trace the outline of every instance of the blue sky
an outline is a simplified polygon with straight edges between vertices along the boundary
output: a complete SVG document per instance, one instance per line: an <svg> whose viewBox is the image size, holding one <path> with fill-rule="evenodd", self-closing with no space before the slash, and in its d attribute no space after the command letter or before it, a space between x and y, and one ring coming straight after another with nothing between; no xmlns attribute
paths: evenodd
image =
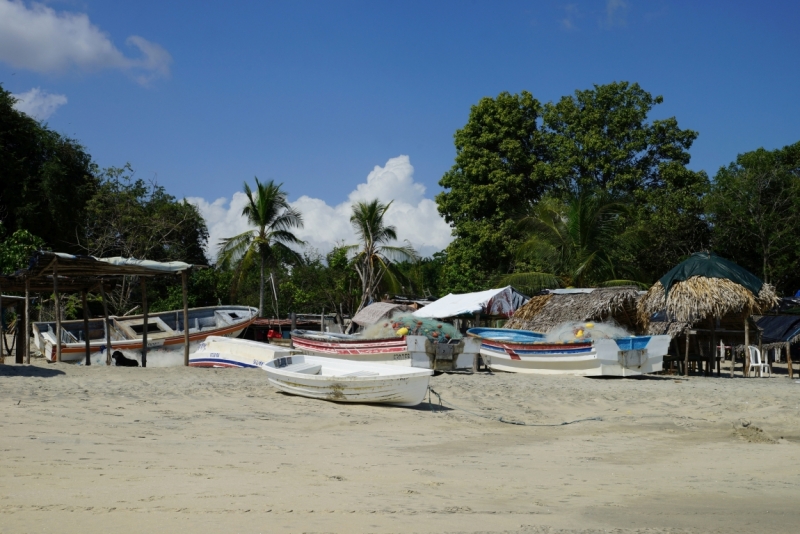
<svg viewBox="0 0 800 534"><path fill-rule="evenodd" d="M543 103L594 85L627 79L666 99L651 118L677 117L680 126L701 133L693 148L691 167L714 173L741 152L763 147L771 149L800 141L800 6L797 2L700 2L615 0L515 2L464 1L454 2L197 2L64 0L40 3L0 0L0 83L16 95L28 95L30 113L42 115L51 127L82 142L100 166L132 164L140 177L155 178L175 196L192 198L202 205L215 239L236 231L236 192L254 177L283 181L292 201L306 200L308 235L324 233L320 225L347 234L346 207L351 200L365 196L398 197L398 223L419 216L421 229L401 233L428 253L446 244L448 236L431 237L431 231L448 233L428 204L440 189L437 182L454 161L453 133L466 122L470 107L483 97L528 89ZM334 232L312 243L323 250L334 238Z"/></svg>

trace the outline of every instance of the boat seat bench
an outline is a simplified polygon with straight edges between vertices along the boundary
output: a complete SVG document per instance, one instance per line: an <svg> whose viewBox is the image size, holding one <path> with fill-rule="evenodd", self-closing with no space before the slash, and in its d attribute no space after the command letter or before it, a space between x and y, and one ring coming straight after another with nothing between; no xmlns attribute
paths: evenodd
<svg viewBox="0 0 800 534"><path fill-rule="evenodd" d="M379 373L374 371L361 370L343 374L337 376L344 377L364 377L379 376Z"/></svg>
<svg viewBox="0 0 800 534"><path fill-rule="evenodd" d="M321 370L321 365L317 364L307 363L297 363L279 369L280 370L298 373L314 375L319 374Z"/></svg>

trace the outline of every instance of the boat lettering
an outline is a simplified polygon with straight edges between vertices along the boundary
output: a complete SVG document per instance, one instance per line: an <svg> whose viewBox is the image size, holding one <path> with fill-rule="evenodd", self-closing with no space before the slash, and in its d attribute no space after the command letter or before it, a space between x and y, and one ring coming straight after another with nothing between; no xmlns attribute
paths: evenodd
<svg viewBox="0 0 800 534"><path fill-rule="evenodd" d="M210 357L213 358L218 358L220 357L220 353L215 352L211 352L213 353L210 353Z"/></svg>
<svg viewBox="0 0 800 534"><path fill-rule="evenodd" d="M394 357L394 360L402 360L411 359L410 354L401 355L403 354L399 355L395 355Z"/></svg>

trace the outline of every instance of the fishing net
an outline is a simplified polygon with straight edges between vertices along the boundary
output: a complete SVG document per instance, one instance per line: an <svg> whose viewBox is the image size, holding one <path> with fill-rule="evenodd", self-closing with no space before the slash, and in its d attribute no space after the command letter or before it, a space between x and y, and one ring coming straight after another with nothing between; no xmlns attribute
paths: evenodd
<svg viewBox="0 0 800 534"><path fill-rule="evenodd" d="M562 323L556 326L547 333L546 338L547 342L572 342L591 341L597 339L610 339L628 337L632 335L625 329L621 327L614 321L598 322L587 322L572 321Z"/></svg>
<svg viewBox="0 0 800 534"><path fill-rule="evenodd" d="M366 328L360 336L364 339L384 339L394 337L401 337L405 335L423 335L433 342L441 342L446 343L453 339L461 339L462 335L454 326L448 323L433 319L419 318L409 314L395 314L391 318L383 320Z"/></svg>

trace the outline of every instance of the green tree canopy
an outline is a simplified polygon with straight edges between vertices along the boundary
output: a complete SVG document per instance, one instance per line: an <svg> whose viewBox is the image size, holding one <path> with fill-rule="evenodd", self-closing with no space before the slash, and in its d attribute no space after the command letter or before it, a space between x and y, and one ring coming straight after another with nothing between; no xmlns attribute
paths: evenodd
<svg viewBox="0 0 800 534"><path fill-rule="evenodd" d="M646 92L637 84L622 82L594 87L541 106L527 91L515 96L503 92L495 99L485 98L472 108L467 125L455 133L456 162L439 183L447 190L436 197L440 212L451 225L455 239L447 249L447 263L444 267L444 285L451 290L472 290L481 288L498 275L530 271L517 252L524 238L516 221L533 210L544 197L566 202L587 190L638 206L624 215L625 227L635 227L652 237L633 250L621 240L614 240L606 253L613 264L624 261L636 263L631 270L653 277L679 260L683 252L696 250L708 243L708 227L702 212L703 196L708 188L707 175L688 170L689 150L698 133L678 128L677 119L649 120L649 114L663 99ZM654 243L669 228L676 228L678 245L658 248Z"/></svg>
<svg viewBox="0 0 800 534"><path fill-rule="evenodd" d="M76 234L82 228L85 218L85 206L96 190L99 181L95 176L96 168L86 150L76 142L53 131L42 124L13 108L15 98L0 86L0 187L0 218L9 233L22 229L44 240L46 245L60 251L78 252L76 245Z"/></svg>
<svg viewBox="0 0 800 534"><path fill-rule="evenodd" d="M713 242L715 251L733 260L784 292L793 293L800 288L800 273L796 270L800 258L800 142L769 152L763 148L739 155L735 162L719 170L715 177L709 205L713 228Z"/></svg>

